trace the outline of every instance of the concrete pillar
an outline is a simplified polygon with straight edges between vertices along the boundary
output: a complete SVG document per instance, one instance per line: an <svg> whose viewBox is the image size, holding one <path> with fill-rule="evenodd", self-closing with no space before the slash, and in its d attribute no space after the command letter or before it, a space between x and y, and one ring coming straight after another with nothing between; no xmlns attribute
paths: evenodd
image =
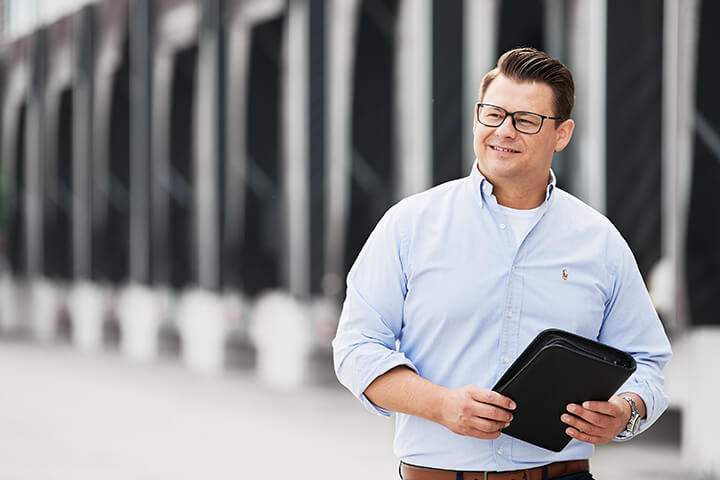
<svg viewBox="0 0 720 480"><path fill-rule="evenodd" d="M662 231L662 261L660 274L668 278L658 279L669 285L670 296L653 295L661 302L658 307L669 327L675 329L687 328L687 301L685 293L685 236L690 197L693 157L696 71L700 0L683 1L677 0L664 0L663 84L662 205L663 216Z"/></svg>
<svg viewBox="0 0 720 480"><path fill-rule="evenodd" d="M682 368L674 368L670 372L685 379L686 394L683 399L682 454L684 463L692 470L702 475L720 472L720 451L715 434L720 427L720 416L716 407L720 383L716 368L720 361L720 328L714 327L691 328L689 324L685 277L685 233L687 232L693 162L693 146L696 130L695 124L697 49L699 30L700 0L664 0L663 85L663 242L664 282L671 286L668 290L675 293L666 303L664 312L670 327L678 332L684 332L683 339L686 348L679 350L685 356L676 359ZM669 385L675 379L668 377Z"/></svg>
<svg viewBox="0 0 720 480"><path fill-rule="evenodd" d="M151 97L150 39L150 25L151 17L149 0L130 0L130 30L129 34L130 78L130 247L130 277L133 282L145 283L150 281L150 212L149 184L150 178L150 137L155 134L150 121Z"/></svg>
<svg viewBox="0 0 720 480"><path fill-rule="evenodd" d="M573 72L577 99L575 111L573 116L576 120L576 127L573 140L573 149L576 159L573 165L571 184L576 195L598 211L604 212L606 207L606 127L606 48L607 26L607 5L605 1L585 0L574 0L572 4L573 11L569 38L570 60L568 65Z"/></svg>
<svg viewBox="0 0 720 480"><path fill-rule="evenodd" d="M325 271L322 281L323 292L332 297L341 297L344 285L345 239L349 212L350 180L350 163L352 154L351 137L352 126L353 70L358 10L360 6L359 0L331 0L327 6L326 69L327 81L327 119L325 184L326 202L324 225L325 225L325 253L324 257Z"/></svg>
<svg viewBox="0 0 720 480"><path fill-rule="evenodd" d="M0 106L2 110L2 137L0 141L0 166L2 170L0 193L8 227L11 223L11 217L17 209L19 197L23 195L24 185L16 185L16 170L25 166L19 164L19 160L16 156L16 149L19 148L18 142L25 142L24 138L18 138L20 129L21 105L27 100L30 71L31 37L23 37L5 46L4 57L5 63L3 88L0 92L2 99ZM12 332L20 327L20 319L25 317L25 305L22 299L22 288L12 270L9 258L1 258L0 271L0 332L5 333ZM6 245L4 254L12 254ZM22 228L20 223L14 228ZM9 233L6 226L5 234Z"/></svg>
<svg viewBox="0 0 720 480"><path fill-rule="evenodd" d="M183 293L177 308L177 324L182 342L182 356L185 366L192 371L204 374L219 374L224 367L226 332L227 328L223 300L218 294L220 283L219 197L218 190L220 157L221 128L220 79L220 60L221 18L220 1L203 1L198 39L198 49L194 117L195 150L193 170L194 176L193 229L196 242L197 282L200 287Z"/></svg>
<svg viewBox="0 0 720 480"><path fill-rule="evenodd" d="M497 59L497 35L499 20L499 0L465 0L464 6L465 12L464 37L464 71L463 104L465 109L464 113L467 120L467 128L463 128L463 157L466 163L466 172L468 172L475 159L473 147L473 137L472 126L474 105L478 100L478 93L481 81L484 75L495 66Z"/></svg>
<svg viewBox="0 0 720 480"><path fill-rule="evenodd" d="M394 188L395 198L400 199L428 188L432 185L432 59L433 54L432 33L432 0L404 0L399 3L397 25L394 100L395 98L394 119L396 133L396 175L397 183Z"/></svg>
<svg viewBox="0 0 720 480"><path fill-rule="evenodd" d="M77 29L73 17L66 17L47 27L46 32L47 49L45 81L42 90L44 120L42 124L43 156L40 168L35 172L40 178L32 180L31 195L37 198L41 206L34 242L38 251L33 255L37 256L38 270L29 280L28 287L29 300L28 307L32 332L35 338L41 341L52 341L55 334L61 303L61 288L56 279L50 280L45 275L49 273L54 276L60 273L51 269L49 264L57 259L46 258L45 252L48 246L44 242L49 239L67 247L73 246L52 236L53 231L46 230L52 225L57 225L58 208L63 201L59 187L60 179L59 157L61 110L61 95L64 90L73 86L74 74L74 53L73 42ZM62 255L71 254L75 259L75 251L71 248L72 252L61 251ZM66 271L64 281L68 281L73 272ZM76 192L73 187L71 195L74 199ZM73 115L73 123L77 115Z"/></svg>
<svg viewBox="0 0 720 480"><path fill-rule="evenodd" d="M281 173L285 216L283 215L285 238L284 268L286 281L291 295L297 298L308 299L310 295L310 211L309 125L310 120L308 100L309 96L309 0L293 0L288 3L282 51L284 67L281 78L282 100L282 164Z"/></svg>
<svg viewBox="0 0 720 480"><path fill-rule="evenodd" d="M22 227L25 231L27 277L31 278L41 274L43 258L42 237L43 207L42 203L43 193L43 167L45 151L44 147L45 129L45 97L46 67L45 30L37 30L32 35L30 87L28 98L25 137L25 147L26 151L25 166L18 166L25 169L25 181L24 196L25 207Z"/></svg>

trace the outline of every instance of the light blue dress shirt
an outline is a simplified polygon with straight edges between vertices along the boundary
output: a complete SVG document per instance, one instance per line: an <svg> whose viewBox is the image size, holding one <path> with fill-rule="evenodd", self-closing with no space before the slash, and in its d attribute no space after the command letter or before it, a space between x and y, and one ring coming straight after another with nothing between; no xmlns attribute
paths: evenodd
<svg viewBox="0 0 720 480"><path fill-rule="evenodd" d="M663 367L671 356L671 348L646 289L630 249L610 221L568 193L556 187L553 175L540 216L518 246L493 192L493 187L474 166L470 175L405 199L388 210L368 239L347 277L347 292L333 348L337 378L371 411L388 417L391 413L372 404L362 393L373 380L394 367L404 364L434 383L452 388L472 384L489 389L537 334L550 327L568 330L629 352L637 362L637 372L618 390L641 395L648 409L641 431L656 421L669 403L663 391ZM502 434L493 441L458 435L441 425L415 416L396 414L395 454L407 463L443 469L497 471L529 468L557 461L591 458L594 446L574 439L558 454Z"/></svg>

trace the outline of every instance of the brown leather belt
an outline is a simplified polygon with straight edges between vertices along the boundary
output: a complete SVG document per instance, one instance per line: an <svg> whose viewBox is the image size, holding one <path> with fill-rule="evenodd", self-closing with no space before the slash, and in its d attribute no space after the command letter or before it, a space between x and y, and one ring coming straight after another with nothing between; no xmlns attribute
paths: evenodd
<svg viewBox="0 0 720 480"><path fill-rule="evenodd" d="M445 470L414 466L401 462L400 471L403 480L518 480L543 480L543 468L547 468L547 478L551 479L576 473L589 471L589 460L575 460L554 463L530 469L501 472L490 472L474 471L458 472L450 470Z"/></svg>

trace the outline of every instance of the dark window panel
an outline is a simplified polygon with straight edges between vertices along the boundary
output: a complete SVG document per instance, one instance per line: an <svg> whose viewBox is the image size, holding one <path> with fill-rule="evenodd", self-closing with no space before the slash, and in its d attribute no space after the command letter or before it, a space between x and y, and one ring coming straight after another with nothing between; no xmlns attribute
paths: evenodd
<svg viewBox="0 0 720 480"><path fill-rule="evenodd" d="M360 11L356 48L353 108L352 156L350 207L346 244L346 272L350 268L371 231L392 202L393 174L393 101L392 97L394 77L394 44L397 10L397 0L365 0Z"/></svg>
<svg viewBox="0 0 720 480"><path fill-rule="evenodd" d="M279 95L280 58L283 21L278 19L254 27L252 34L248 94L248 153L246 197L246 222L240 267L243 289L249 295L254 295L265 289L278 287L281 250L279 175L279 144L280 138Z"/></svg>
<svg viewBox="0 0 720 480"><path fill-rule="evenodd" d="M696 128L693 169L686 244L687 266L687 289L692 325L716 325L720 324L717 306L720 294L720 198L717 193L720 182L720 157L717 152L710 149L705 135L699 135ZM720 16L720 3L707 1L702 3L697 57L698 61L696 99L696 124L700 122L715 135L720 135L720 97L717 93L717 86L720 82L720 65L717 61L716 47L720 39L717 21Z"/></svg>
<svg viewBox="0 0 720 480"><path fill-rule="evenodd" d="M607 65L607 214L628 242L634 253L642 273L645 277L661 256L661 184L662 74L662 38L663 28L662 3L650 0L631 2L613 0L608 3Z"/></svg>
<svg viewBox="0 0 720 480"><path fill-rule="evenodd" d="M463 175L463 129L471 129L472 121L470 115L471 107L463 105L463 2L459 0L434 0L433 5L433 57L432 78L433 158L433 184L437 185L446 181L458 178Z"/></svg>

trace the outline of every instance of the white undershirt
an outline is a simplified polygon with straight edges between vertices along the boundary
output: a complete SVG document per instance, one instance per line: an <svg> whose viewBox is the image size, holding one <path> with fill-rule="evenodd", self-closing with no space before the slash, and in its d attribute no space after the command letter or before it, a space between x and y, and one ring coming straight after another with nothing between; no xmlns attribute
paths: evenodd
<svg viewBox="0 0 720 480"><path fill-rule="evenodd" d="M503 213L505 214L507 223L510 227L515 237L516 245L519 246L529 231L541 214L543 205L541 205L532 209L515 209L499 205Z"/></svg>

